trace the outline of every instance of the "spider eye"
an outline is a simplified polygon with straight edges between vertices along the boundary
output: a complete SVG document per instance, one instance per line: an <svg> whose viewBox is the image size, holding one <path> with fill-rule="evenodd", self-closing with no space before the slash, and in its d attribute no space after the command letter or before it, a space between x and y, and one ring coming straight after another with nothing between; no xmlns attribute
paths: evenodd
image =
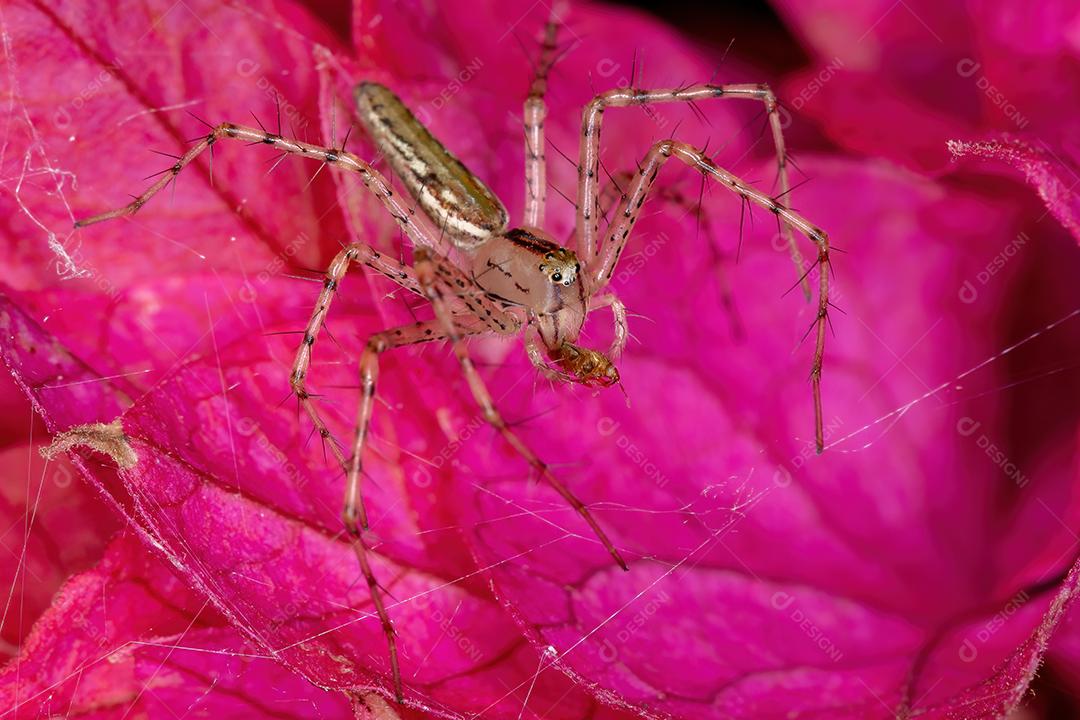
<svg viewBox="0 0 1080 720"><path fill-rule="evenodd" d="M563 282L564 287L565 286L569 286L571 284L570 280L567 280Z"/></svg>
<svg viewBox="0 0 1080 720"><path fill-rule="evenodd" d="M558 282L562 280L562 274L557 272L552 275L552 279L554 282Z"/></svg>
<svg viewBox="0 0 1080 720"><path fill-rule="evenodd" d="M548 253L545 255L545 259L549 260L553 260L554 259L554 255L552 253Z"/></svg>

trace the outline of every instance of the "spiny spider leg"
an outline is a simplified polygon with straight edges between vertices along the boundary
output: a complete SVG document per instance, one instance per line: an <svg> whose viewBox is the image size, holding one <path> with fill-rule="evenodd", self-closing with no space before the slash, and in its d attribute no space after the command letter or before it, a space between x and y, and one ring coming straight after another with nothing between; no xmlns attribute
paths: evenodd
<svg viewBox="0 0 1080 720"><path fill-rule="evenodd" d="M590 299L589 312L610 306L613 315L614 333L611 345L606 353L607 357L613 361L620 357L626 345L628 334L627 315L625 306L614 293L610 292Z"/></svg>
<svg viewBox="0 0 1080 720"><path fill-rule="evenodd" d="M551 471L547 466L510 428L498 411L486 386L470 357L461 332L457 327L455 319L451 314L449 301L452 297L452 289L436 276L435 264L427 251L422 248L415 253L414 260L417 276L443 327L450 340L472 394L487 422L500 432L503 437L582 518L588 525L595 535L623 570L628 570L628 566L617 549L586 507Z"/></svg>
<svg viewBox="0 0 1080 720"><path fill-rule="evenodd" d="M572 375L553 368L547 362L543 344L535 328L529 328L526 333L525 340L525 347L527 355L531 363L544 377L553 382L560 383L571 383L575 380Z"/></svg>
<svg viewBox="0 0 1080 720"><path fill-rule="evenodd" d="M778 161L781 197L790 193L787 166L788 162L776 98L768 86L761 84L739 84L723 85L700 84L681 88L646 90L630 88L610 90L597 96L584 108L582 123L582 139L578 166L579 178L577 203L578 211L576 232L578 254L583 264L589 265L598 252L597 243L599 219L599 146L603 112L608 107L646 106L653 104L676 102L693 102L706 99L753 99L763 102L768 114ZM805 276L804 261L792 235L790 226L784 223L783 231L806 297L810 298L809 282Z"/></svg>
<svg viewBox="0 0 1080 720"><path fill-rule="evenodd" d="M544 123L547 113L544 97L547 91L548 75L555 61L557 26L554 7L551 16L545 26L540 56L528 96L524 104L525 152L525 198L524 225L532 227L543 227L546 199L546 161L544 131Z"/></svg>
<svg viewBox="0 0 1080 720"><path fill-rule="evenodd" d="M403 690L395 631L390 621L380 589L367 557L368 549L362 533L368 529L366 510L360 488L363 452L369 430L379 370L379 355L387 351L405 346L447 339L442 321L434 320L399 327L372 335L368 340L359 363L361 395L357 416L357 422L351 458L347 464L347 477L343 510L343 522L353 541L354 550L387 642L395 696L399 703L403 701ZM485 331L487 326L475 321L472 327L461 326L459 331L462 335ZM332 443L338 455L340 450Z"/></svg>
<svg viewBox="0 0 1080 720"><path fill-rule="evenodd" d="M600 291L609 281L632 228L640 215L642 206L657 176L660 167L673 156L707 176L711 176L741 197L772 212L815 244L818 252L819 286L815 349L811 373L811 378L815 416L815 438L817 453L823 450L823 425L820 383L828 305L829 261L829 245L826 233L797 213L718 166L705 154L686 143L670 139L657 142L650 150L620 205L607 232L602 254L586 270L589 286L596 292Z"/></svg>
<svg viewBox="0 0 1080 720"><path fill-rule="evenodd" d="M728 318L734 338L741 340L744 336L744 329L732 296L730 279L720 252L715 244L709 217L703 213L703 207L700 200L692 200L674 187L662 186L655 189L652 197L672 204L683 211L683 217L692 214L696 215L699 226L709 240L709 245L715 259L720 301ZM601 189L601 209L606 220L608 215L614 212L617 202L624 198L636 172L617 171ZM617 360L625 346L625 340L628 336L625 307L616 298L617 305L612 305L616 324L616 338L621 331L624 339L620 345L613 344L607 355ZM608 306L609 302L602 298L599 302L595 297L590 303L590 310Z"/></svg>
<svg viewBox="0 0 1080 720"><path fill-rule="evenodd" d="M488 330L503 335L514 335L521 329L521 321L512 314L507 312L488 296L475 280L464 272L445 257L434 254L435 261L431 260L432 254L421 248L419 254L414 253L414 261L422 296L428 294L423 288L423 283L419 276L419 261L421 257L428 257L427 262L434 264L434 271L439 285L444 287L450 299L448 303L452 310L457 306L463 306L467 312L486 325Z"/></svg>
<svg viewBox="0 0 1080 720"><path fill-rule="evenodd" d="M403 287L420 295L421 291L413 269L380 253L364 243L355 242L349 245L337 254L326 271L322 290L304 332L303 340L297 351L290 376L290 384L305 411L313 422L317 432L324 441L331 439L330 431L318 413L313 400L307 389L306 383L314 346L334 298L351 264L355 262L368 265ZM349 465L339 446L331 440L329 446L340 466L347 471ZM367 517L362 502L360 508L361 526L367 530Z"/></svg>
<svg viewBox="0 0 1080 720"><path fill-rule="evenodd" d="M133 215L152 197L163 189L188 165L201 153L211 148L221 139L242 140L254 144L263 144L285 152L307 157L357 173L363 185L377 196L403 231L417 247L424 246L435 247L435 239L429 229L424 228L415 221L415 210L408 204L401 201L383 175L352 153L342 149L316 145L279 136L260 129L228 123L221 123L189 149L162 177L128 205L75 222L75 228L82 227L115 218Z"/></svg>
<svg viewBox="0 0 1080 720"><path fill-rule="evenodd" d="M364 393L361 401L354 454L347 460L317 410L306 385L313 347L338 289L351 264L355 262L370 266L405 288L420 294L421 290L412 268L384 256L366 244L356 242L349 245L336 255L326 272L322 290L305 331L303 341L297 352L290 378L291 385L319 434L328 444L338 463L347 472L342 515L344 525L351 538L354 551L387 643L395 696L399 703L404 699L395 633L368 557L369 550L362 533L369 529L367 510L358 486L362 468L360 451L367 432L378 364L371 354L373 347L376 354L401 346L446 338L433 323L420 323L379 333L369 339L360 363Z"/></svg>
<svg viewBox="0 0 1080 720"><path fill-rule="evenodd" d="M363 450L369 429L378 370L378 355L385 351L408 345L447 339L441 321L428 321L389 330L371 336L359 361L362 391L352 455L347 460L338 444L332 441L329 429L318 413L306 386L306 380L311 361L312 350L334 297L352 262L368 265L407 289L424 294L413 269L376 251L368 245L356 242L343 249L330 264L316 305L304 333L304 338L294 361L290 382L302 405L323 439L331 439L329 446L337 461L347 474L343 508L343 522L353 541L353 547L387 641L396 699L401 703L403 694L395 634L367 555L369 550L362 534L369 529L368 517L360 486ZM504 333L515 333L520 325L513 316L506 316L486 297L469 294L464 274L449 264L444 264L436 271L447 283L457 288L455 299L466 306L476 319L454 317L463 334L473 334L492 330Z"/></svg>
<svg viewBox="0 0 1080 720"><path fill-rule="evenodd" d="M403 694L395 634L367 555L369 550L362 534L369 529L368 517L360 486L363 452L369 430L378 371L378 354L407 345L447 339L441 321L428 321L389 330L371 336L361 357L360 370L362 392L352 453L348 460L335 442L329 443L332 453L347 474L343 508L343 522L352 539L355 553L387 641L396 699L402 702ZM367 264L407 289L424 294L413 268L382 255L366 244L356 242L339 252L329 266L318 301L307 326L293 366L290 383L322 438L330 439L329 430L317 411L306 386L306 378L310 366L312 350L334 297L351 263ZM457 289L453 293L454 301L464 305L474 317L455 316L454 321L463 335L487 332L516 333L520 326L515 317L505 315L489 298L468 291L475 289L458 268L446 263L439 266L437 272L446 283Z"/></svg>

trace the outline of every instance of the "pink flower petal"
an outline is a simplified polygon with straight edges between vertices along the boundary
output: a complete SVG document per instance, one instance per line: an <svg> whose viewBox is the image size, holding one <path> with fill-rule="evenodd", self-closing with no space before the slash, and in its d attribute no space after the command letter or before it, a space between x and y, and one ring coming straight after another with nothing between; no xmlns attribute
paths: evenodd
<svg viewBox="0 0 1080 720"><path fill-rule="evenodd" d="M1072 2L1050 2L1033 5L1015 0L993 0L969 5L918 0L851 3L844 0L773 3L812 55L811 67L785 80L780 97L799 115L815 118L833 143L865 155L886 157L907 167L937 173L947 168L946 140L953 137L969 137L989 131L1034 134L1054 146L1075 147L1080 140L1070 111L1080 90L1080 15Z"/></svg>
<svg viewBox="0 0 1080 720"><path fill-rule="evenodd" d="M55 597L52 606L35 627L19 658L0 672L0 698L20 715L110 718L131 717L166 717L178 710L221 717L268 718L297 713L307 717L352 717L344 697L318 689L284 668L238 636L209 605L167 567L148 555L144 545L128 534L114 541L99 565L70 579Z"/></svg>
<svg viewBox="0 0 1080 720"><path fill-rule="evenodd" d="M99 559L106 544L119 526L113 513L81 478L78 469L61 456L48 464L38 453L39 442L10 445L0 452L0 477L6 478L0 493L0 526L4 531L0 539L0 578L4 578L9 592L0 602L5 655L18 648L40 614L48 607L53 595L68 577Z"/></svg>
<svg viewBox="0 0 1080 720"><path fill-rule="evenodd" d="M389 592L411 707L445 717L597 716L871 716L1002 713L1014 707L1076 585L1071 531L1080 519L1070 376L1059 372L1080 342L1076 321L1052 325L1074 308L1075 254L1061 254L1060 232L1048 224L1034 231L1018 206L988 200L982 188L921 180L874 162L799 156L814 181L794 192L792 203L832 234L835 304L824 373L830 449L818 459L810 451L809 346L798 342L815 314L797 293L782 296L796 278L763 212L739 239L739 202L718 188L705 194L707 229L669 201L653 199L612 286L635 312L635 341L620 364L631 405L613 391L599 394L538 385L517 344L484 339L470 346L508 419L593 510L633 561L630 574L619 573L577 516L545 487L527 483L528 467L482 422L452 357L435 347L387 354L364 484L377 549L376 572ZM154 551L172 562L191 597L209 600L236 634L215 623L194 646L232 650L245 641L312 683L341 690L387 685L386 647L340 524L342 480L292 406L281 406L297 338L311 308L315 287L281 278L286 262L321 267L348 230L397 252L384 215L352 196L349 177L304 184L313 168L286 162L271 179L237 151L220 171L228 190L182 184L172 211L162 197L135 222L99 226L88 266L117 285L51 289L28 269L44 257L44 234L21 209L10 238L40 238L5 271L21 291L0 310L2 355L52 431L120 416L136 465L119 471L80 450L75 462ZM413 105L427 108L433 128L521 214L520 110L529 64L505 34L513 26L529 44L545 11L510 3L484 12L430 14L420 7L363 6L353 15L357 59L347 58L332 35L287 5L261 8L302 27L298 35L208 10L203 30L186 14L166 13L153 38L174 43L192 77L176 78L173 64L140 68L82 135L106 140L152 88L154 106L204 95L224 120L239 107L274 114L259 80L283 82L324 135L343 126L351 83L379 72ZM711 63L669 32L635 15L575 7L570 28L586 40L561 62L551 84L549 138L573 156L590 76L615 85L629 75L634 49L647 41L665 65L647 65L641 83L675 84L712 75ZM311 378L334 436L350 439L356 403L355 361L369 334L412 315L386 298L390 287L357 273L348 278L317 351ZM661 123L632 110L610 113L603 152L608 171L630 170L652 141L672 131L699 145L711 136L729 142L719 161L764 184L774 176L768 147L740 129L756 109L729 103L708 111L712 125L697 123L688 108L661 109ZM239 674L232 655L168 659L157 647L143 652L142 681L164 660L182 698L209 687L189 679L223 672L245 698L286 679L276 664ZM316 70L280 77L266 72L232 89L233 64L196 62L208 32L227 32L230 62L252 57L265 68L308 62L306 36L324 42ZM116 163L85 207L111 207L116 189L141 187L127 163ZM123 49L131 24L78 18L88 37ZM23 198L32 213L58 229L68 221L61 202L43 192ZM50 19L45 37L87 81L83 52ZM663 171L660 187L696 199L699 178L675 166ZM80 631L58 615L34 632L76 646ZM561 239L572 226L573 208L552 194L548 222ZM550 155L554 184L572 195L577 168ZM611 321L602 313L590 320L588 341L602 347ZM1016 256L994 264L1022 229L1033 235ZM80 180L94 175L100 153L76 158ZM41 123L56 103L19 98ZM905 153L956 122L948 114ZM251 210L237 215L229 191L249 197ZM158 139L176 149L175 125L161 125ZM300 248L281 243L308 232ZM888 139L903 128L878 124Z"/></svg>
<svg viewBox="0 0 1080 720"><path fill-rule="evenodd" d="M1074 190L1080 182L1080 171L1070 157L1062 150L1056 152L1042 141L1039 148L1018 140L985 141L973 142L955 140L949 142L949 148L956 159L970 156L1003 161L1023 173L1029 184L1033 186L1054 217L1071 232L1076 241L1080 241L1080 195Z"/></svg>
<svg viewBox="0 0 1080 720"><path fill-rule="evenodd" d="M266 1L237 12L211 3L179 6L165 1L146 4L136 13L127 8L92 8L79 3L21 3L10 7L3 18L12 41L10 70L16 110L8 117L6 146L0 169L20 201L5 192L5 211L12 218L3 231L12 249L0 271L0 280L17 287L39 287L72 270L58 261L48 241L59 243L93 289L111 294L166 267L173 273L208 270L208 257L216 269L245 268L256 274L277 256L286 253L298 264L314 263L320 255L319 240L334 247L341 232L339 215L329 211L330 193L304 193L310 169L290 163L268 181L262 163L231 160L244 154L241 147L218 148L212 184L206 174L209 154L154 203L154 212L72 233L72 221L121 205L150 181L143 179L173 162L150 151L178 154L187 149L187 140L207 131L189 112L213 124L227 119L254 123L251 113L276 130L276 97L281 103L283 131L318 134L315 74L297 71L310 63L312 41L336 48L335 38L294 3ZM268 32L266 17L288 26L291 32ZM315 184L328 189L328 177Z"/></svg>
<svg viewBox="0 0 1080 720"><path fill-rule="evenodd" d="M970 665L958 661L961 644L1026 585L1059 579L1070 565L1068 528L1077 516L1074 467L1049 460L1032 482L1065 524L1057 524L1031 494L1024 495L1026 541L991 572L980 558L998 540L982 509L1018 490L987 458L981 439L1002 437L993 403L960 400L944 413L933 399L898 414L905 403L996 353L982 318L994 317L1006 279L999 274L970 305L962 291L966 277L976 278L1009 221L974 196L950 194L887 169L803 161L818 181L804 188L801 201L849 252L836 257L838 312L827 361L826 418L835 447L818 458L792 437L808 438L804 357L791 356L782 339L798 335L798 300L778 301L768 288L784 287L788 269L763 236L748 241L733 280L750 342L725 342L726 322L711 293L662 281L679 274L686 255L659 253L621 292L632 308L646 308L653 323L634 323L643 345L626 355L623 376L633 406L609 395L593 402L546 400L562 418L527 436L564 463L563 475L583 483L605 524L636 557L630 579L619 574L588 535L565 538L579 526L551 493L539 497L508 478L477 499L480 564L525 552L526 563L495 566L496 588L544 643L558 648L565 668L657 713L769 717L796 710L833 716L902 707L906 693L919 711L943 711L1015 652L1041 620L1052 595L1033 595ZM476 446L463 463L481 477L500 478L497 461ZM964 379L964 397L995 386L994 372ZM969 417L977 417L981 431L970 439L958 431ZM896 278L913 279L897 305ZM844 203L845 189L859 188L859 205ZM1077 340L1075 322L1059 336ZM937 472L944 467L968 468L961 475ZM939 554L943 536L948 538L949 556ZM1016 677L997 677L1003 688ZM1010 707L1012 694L995 700Z"/></svg>
<svg viewBox="0 0 1080 720"><path fill-rule="evenodd" d="M325 687L352 689L386 673L385 640L367 609L369 600L348 543L339 538L340 493L318 447L303 444L306 430L297 424L293 410L279 406L283 365L270 350L284 341L251 344L239 341L224 349L218 358L193 361L141 399L125 416L125 433L140 462L128 471L81 464L98 485L110 492L129 520L176 564L188 585L211 601L263 653L273 650L278 661ZM536 673L536 654L501 608L487 596L480 581L425 572L398 575L391 560L414 558L423 547L409 541L409 528L386 528L385 521L378 529L393 535L378 569L391 592L402 598L395 615L402 628L413 701L435 706L437 713L452 717L485 709L493 717L517 717L519 698L504 692ZM22 337L26 352L7 344L4 355L49 418L47 393L36 380L58 367L73 377L78 364L11 305L1 313L8 335ZM533 683L532 701L557 717L578 717L595 701L562 674L548 673ZM438 528L439 518L428 515L430 542L453 541L454 528ZM392 481L393 467L374 462L372 476ZM241 380L222 405L219 372L225 372L229 386ZM397 510L386 521L413 522L408 512ZM380 509L385 498L374 491L370 507ZM420 496L430 495L430 485L412 488ZM619 714L599 707L594 713L602 717ZM84 383L100 392L106 383ZM439 556L419 557L428 566ZM236 419L229 441L229 417ZM432 569L446 572L445 563Z"/></svg>

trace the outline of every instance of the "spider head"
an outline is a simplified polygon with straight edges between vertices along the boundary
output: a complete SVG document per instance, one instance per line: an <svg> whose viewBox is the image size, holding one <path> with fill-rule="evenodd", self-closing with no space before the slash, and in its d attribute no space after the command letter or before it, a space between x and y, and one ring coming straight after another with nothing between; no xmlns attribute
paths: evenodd
<svg viewBox="0 0 1080 720"><path fill-rule="evenodd" d="M555 247L543 255L539 267L540 272L553 284L568 287L576 281L580 268L580 264L575 253L568 249L560 247Z"/></svg>

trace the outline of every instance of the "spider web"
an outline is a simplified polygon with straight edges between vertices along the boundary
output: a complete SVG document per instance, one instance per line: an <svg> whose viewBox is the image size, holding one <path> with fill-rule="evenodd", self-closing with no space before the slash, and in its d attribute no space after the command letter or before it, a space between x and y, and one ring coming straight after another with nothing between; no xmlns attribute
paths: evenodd
<svg viewBox="0 0 1080 720"><path fill-rule="evenodd" d="M0 143L0 167L7 171L14 133L28 135L27 149L21 153L22 160L16 177L3 178L0 184L14 199L19 209L44 236L48 248L56 257L56 271L61 279L84 277L87 272L79 268L65 245L72 235L69 230L62 240L38 218L24 200L24 184L44 182L43 190L64 208L71 223L74 224L75 217L65 193L65 184L74 180L73 174L52 165L45 149L45 145L36 125L21 102L19 72L4 14L0 9L0 40L4 53L8 94L3 139Z"/></svg>

